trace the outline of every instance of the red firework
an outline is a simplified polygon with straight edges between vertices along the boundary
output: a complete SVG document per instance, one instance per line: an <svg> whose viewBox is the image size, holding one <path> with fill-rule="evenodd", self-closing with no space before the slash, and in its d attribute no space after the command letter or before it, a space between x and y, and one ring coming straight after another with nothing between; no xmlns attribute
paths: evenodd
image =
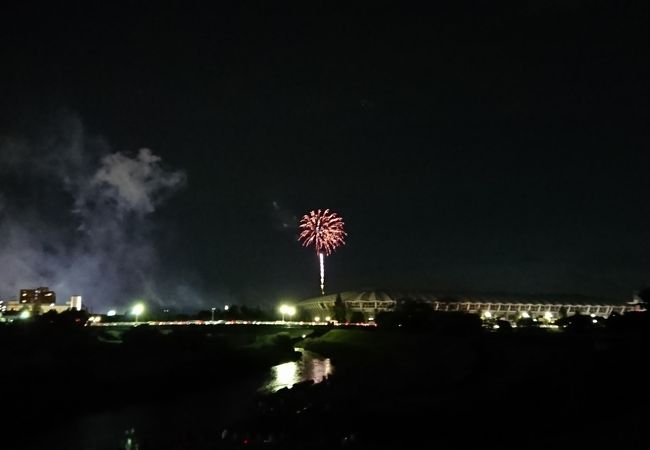
<svg viewBox="0 0 650 450"><path fill-rule="evenodd" d="M299 226L300 232L299 239L304 247L314 245L317 255L322 253L329 255L338 247L345 244L344 237L348 235L344 230L344 223L341 217L327 209L322 212L320 209L303 216Z"/></svg>

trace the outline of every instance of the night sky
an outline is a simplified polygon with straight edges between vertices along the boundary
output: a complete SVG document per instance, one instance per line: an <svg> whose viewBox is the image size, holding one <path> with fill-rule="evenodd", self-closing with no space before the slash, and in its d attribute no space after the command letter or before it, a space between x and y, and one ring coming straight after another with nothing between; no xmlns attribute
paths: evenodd
<svg viewBox="0 0 650 450"><path fill-rule="evenodd" d="M169 10L134 2L82 8L0 7L0 261L0 298L14 297L20 287L51 285L63 296L79 292L95 307L125 304L137 295L159 303L191 307L238 302L269 305L319 294L316 254L297 243L297 221L309 209L332 208L345 218L348 244L328 258L327 291L369 288L419 289L468 293L577 293L625 300L650 281L650 91L649 10L640 1L476 1L416 10L401 3L376 1L362 7L339 7L327 2L301 2L285 7L238 2L212 2L212 10L183 4ZM109 167L129 167L133 161L151 165L158 177L147 198L119 197L124 179Z"/></svg>

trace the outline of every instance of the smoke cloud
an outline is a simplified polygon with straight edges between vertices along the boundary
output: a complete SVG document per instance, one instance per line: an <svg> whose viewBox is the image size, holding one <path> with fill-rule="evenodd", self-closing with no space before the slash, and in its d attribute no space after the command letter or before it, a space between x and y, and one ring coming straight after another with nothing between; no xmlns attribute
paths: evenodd
<svg viewBox="0 0 650 450"><path fill-rule="evenodd" d="M152 233L155 229L154 211L171 195L183 187L186 179L185 172L165 169L161 158L148 149L141 149L134 154L112 151L103 139L86 134L80 120L74 116L63 118L35 137L7 136L0 138L0 299L15 298L21 288L48 286L56 291L59 303L66 302L70 295L80 295L95 308L99 310L127 304L137 297L143 296L149 301L159 300L154 288L157 269L157 256Z"/></svg>
<svg viewBox="0 0 650 450"><path fill-rule="evenodd" d="M163 196L175 190L184 180L184 174L180 172L166 172L160 167L161 158L151 153L149 149L139 149L138 155L132 158L121 153L110 154L102 158L102 165L91 180L90 198L105 198L115 202L116 209L122 214L132 211L141 215L153 212Z"/></svg>

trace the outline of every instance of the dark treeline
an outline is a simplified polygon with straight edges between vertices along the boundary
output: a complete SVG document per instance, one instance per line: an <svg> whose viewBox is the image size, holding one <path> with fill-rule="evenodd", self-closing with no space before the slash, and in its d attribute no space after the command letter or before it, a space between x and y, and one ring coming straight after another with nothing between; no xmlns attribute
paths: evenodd
<svg viewBox="0 0 650 450"><path fill-rule="evenodd" d="M374 320L381 329L402 329L406 331L424 331L462 336L475 334L486 328L499 333L512 332L512 325L509 321L498 318L483 320L478 315L459 312L435 312L427 302L405 301L397 304L395 311L378 313ZM621 314L612 313L608 318L590 316L578 313L570 316L565 315L552 322L563 330L569 332L609 332L642 333L648 330L648 315L644 312ZM516 320L517 328L528 329L538 329L542 323L529 317Z"/></svg>

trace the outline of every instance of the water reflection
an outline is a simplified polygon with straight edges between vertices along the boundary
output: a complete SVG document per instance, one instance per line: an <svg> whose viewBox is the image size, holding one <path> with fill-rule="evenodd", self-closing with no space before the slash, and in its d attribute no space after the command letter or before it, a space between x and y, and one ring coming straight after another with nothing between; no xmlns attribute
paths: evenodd
<svg viewBox="0 0 650 450"><path fill-rule="evenodd" d="M298 362L290 362L279 365L272 367L272 376L275 382L274 384L277 386L289 386L297 382L298 378Z"/></svg>
<svg viewBox="0 0 650 450"><path fill-rule="evenodd" d="M289 388L293 385L300 382L308 380L312 380L316 383L321 382L325 376L332 374L334 369L329 358L323 358L316 354L302 349L294 349L301 352L302 356L299 360L278 365L272 367L268 378L260 389L260 391L267 392L274 392L285 387Z"/></svg>

